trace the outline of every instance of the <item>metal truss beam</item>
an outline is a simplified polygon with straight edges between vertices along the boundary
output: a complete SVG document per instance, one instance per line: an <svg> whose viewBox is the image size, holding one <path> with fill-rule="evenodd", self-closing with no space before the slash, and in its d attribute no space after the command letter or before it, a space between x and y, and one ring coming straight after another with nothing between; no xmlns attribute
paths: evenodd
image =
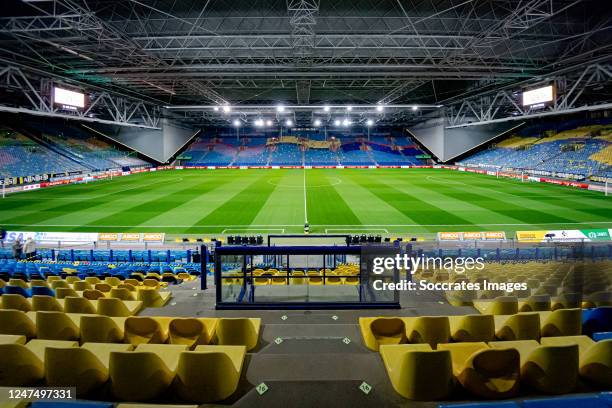
<svg viewBox="0 0 612 408"><path fill-rule="evenodd" d="M87 106L82 110L71 110L65 109L52 102L52 90L55 85L62 86L62 82L50 77L41 77L30 73L18 67L6 65L0 67L0 86L20 95L20 98L13 98L12 105L0 105L0 110L66 118L88 121L95 121L125 126L136 126L158 128L160 121L160 109L158 105L151 104L141 100L114 95L106 91L91 90L85 94L90 98Z"/></svg>
<svg viewBox="0 0 612 408"><path fill-rule="evenodd" d="M578 70L556 75L551 75L544 79L540 79L524 84L520 87L499 90L495 92L484 93L446 106L445 110L448 126L458 126L470 123L491 123L495 121L511 120L574 112L578 109L585 110L591 110L593 106L578 105L588 88L609 86L612 81L612 65L598 63L585 66ZM554 83L556 87L555 101L545 106L522 106L521 97L523 90Z"/></svg>

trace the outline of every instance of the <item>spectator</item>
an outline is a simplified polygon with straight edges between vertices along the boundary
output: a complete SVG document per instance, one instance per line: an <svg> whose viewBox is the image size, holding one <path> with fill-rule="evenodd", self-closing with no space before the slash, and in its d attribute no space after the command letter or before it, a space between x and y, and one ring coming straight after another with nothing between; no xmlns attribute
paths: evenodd
<svg viewBox="0 0 612 408"><path fill-rule="evenodd" d="M36 254L36 243L33 239L32 237L28 237L25 242L23 249L25 256L27 260L35 260Z"/></svg>
<svg viewBox="0 0 612 408"><path fill-rule="evenodd" d="M17 238L14 242L12 246L13 257L17 260L19 260L21 258L23 247L19 238Z"/></svg>

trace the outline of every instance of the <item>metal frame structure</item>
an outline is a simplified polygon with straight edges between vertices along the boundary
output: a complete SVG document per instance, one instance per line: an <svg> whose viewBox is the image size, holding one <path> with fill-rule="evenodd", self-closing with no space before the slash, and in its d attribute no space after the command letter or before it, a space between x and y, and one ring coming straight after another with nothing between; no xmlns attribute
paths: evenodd
<svg viewBox="0 0 612 408"><path fill-rule="evenodd" d="M608 101L608 95L597 87L609 85L609 60L612 55L612 11L600 0L423 0L378 0L321 2L317 0L262 0L255 9L251 1L145 0L7 0L0 22L0 56L7 64L44 70L52 79L57 75L100 87L109 95L100 99L100 107L107 103L106 120L125 123L133 109L115 109L111 100L118 93L162 105L275 105L280 102L290 105L354 104L445 105L450 126L474 120L480 122L532 114L515 105L513 93L531 82L553 77L566 97L555 105L555 112ZM191 124L217 126L232 124L223 116L183 111L179 116ZM380 117L378 124L407 125L423 119L408 110ZM313 120L312 110L297 108L294 114L295 125L309 125ZM577 71L597 65L595 77ZM5 104L0 93L0 106Z"/></svg>

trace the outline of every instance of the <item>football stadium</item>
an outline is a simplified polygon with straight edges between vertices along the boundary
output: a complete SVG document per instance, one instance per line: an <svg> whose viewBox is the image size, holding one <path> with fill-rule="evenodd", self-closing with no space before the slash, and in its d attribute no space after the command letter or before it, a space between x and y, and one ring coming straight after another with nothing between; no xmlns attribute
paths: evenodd
<svg viewBox="0 0 612 408"><path fill-rule="evenodd" d="M0 408L385 407L456 408L612 408L612 3L602 0L234 0L2 0L0 14Z"/></svg>

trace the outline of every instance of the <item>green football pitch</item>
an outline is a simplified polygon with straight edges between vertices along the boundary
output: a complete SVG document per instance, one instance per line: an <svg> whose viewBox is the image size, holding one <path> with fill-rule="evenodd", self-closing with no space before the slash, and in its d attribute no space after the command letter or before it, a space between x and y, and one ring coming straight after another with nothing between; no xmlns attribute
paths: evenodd
<svg viewBox="0 0 612 408"><path fill-rule="evenodd" d="M551 185L527 183L481 175L434 169L313 169L245 170L229 169L225 170L181 170L146 173L85 184L64 186L10 195L0 201L0 225L9 230L119 232L165 232L171 234L232 234L301 233L306 219L313 233L421 234L442 231L506 231L544 229L612 228L612 198L599 193Z"/></svg>

